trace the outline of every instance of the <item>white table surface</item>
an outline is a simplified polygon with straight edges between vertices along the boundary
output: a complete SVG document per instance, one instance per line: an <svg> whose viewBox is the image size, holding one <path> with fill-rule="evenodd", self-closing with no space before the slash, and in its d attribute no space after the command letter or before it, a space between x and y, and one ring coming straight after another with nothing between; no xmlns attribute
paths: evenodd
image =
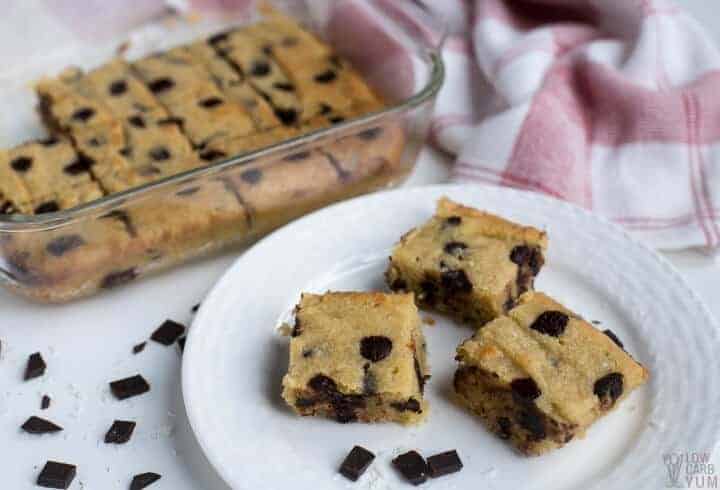
<svg viewBox="0 0 720 490"><path fill-rule="evenodd" d="M219 490L228 488L216 475L205 459L193 436L186 419L179 385L180 357L174 347L166 348L151 342L143 352L135 356L131 352L132 346L143 340L167 317L189 324L192 317L189 309L199 301L238 254L226 254L147 279L117 291L65 306L39 306L30 304L0 290L0 437L0 489L30 489L42 465L49 459L78 464L78 475L72 489L126 489L133 474L148 471L160 472L164 478L151 488L180 490L191 489ZM714 314L720 318L720 268L715 258L694 252L665 254L704 300ZM412 186L447 181L449 158L426 148L413 175L405 185ZM110 396L107 382L141 372L153 385L150 394L119 403ZM697 14L720 42L720 11L712 0L685 0L679 2ZM114 419L136 420L138 424L131 442L118 446L102 444L102 437ZM19 427L31 413L46 417L66 428L61 434L38 437L21 433ZM47 375L23 384L22 375L28 355L40 350L48 364ZM51 409L40 411L40 399L44 393L54 398ZM244 441L228 441L228 444L240 444Z"/></svg>

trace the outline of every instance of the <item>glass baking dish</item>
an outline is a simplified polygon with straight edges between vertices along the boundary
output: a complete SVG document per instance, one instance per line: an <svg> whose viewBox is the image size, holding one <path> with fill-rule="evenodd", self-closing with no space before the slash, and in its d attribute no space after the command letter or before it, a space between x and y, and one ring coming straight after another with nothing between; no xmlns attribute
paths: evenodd
<svg viewBox="0 0 720 490"><path fill-rule="evenodd" d="M430 116L445 73L439 53L444 35L442 24L414 1L391 0L289 0L270 3L301 21L352 63L368 83L384 98L388 108L216 163L106 197L69 210L34 216L0 215L0 281L11 290L33 300L52 303L63 302L128 283L143 276L225 248L247 244L292 219L332 202L400 184L413 168L428 131ZM159 42L133 44L128 59L256 19L261 15L253 6L251 11L211 16L207 19L171 14L157 22L165 34ZM102 47L90 46L84 59L58 57L57 68L85 62L87 69L111 58L117 42ZM14 86L28 99L29 83L44 73L29 68L26 74L14 74ZM7 92L0 97L5 100L15 95Z"/></svg>

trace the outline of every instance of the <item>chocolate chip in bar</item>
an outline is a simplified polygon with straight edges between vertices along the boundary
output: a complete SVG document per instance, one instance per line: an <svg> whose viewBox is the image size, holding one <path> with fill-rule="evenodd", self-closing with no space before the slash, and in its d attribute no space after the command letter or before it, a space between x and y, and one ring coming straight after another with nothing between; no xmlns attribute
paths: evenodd
<svg viewBox="0 0 720 490"><path fill-rule="evenodd" d="M146 346L147 342L144 341L135 345L132 350L133 354L138 354L144 350Z"/></svg>
<svg viewBox="0 0 720 490"><path fill-rule="evenodd" d="M44 360L39 352L30 355L27 364L24 376L24 380L27 381L44 375L47 366Z"/></svg>
<svg viewBox="0 0 720 490"><path fill-rule="evenodd" d="M355 445L346 457L340 466L339 473L352 481L357 481L364 473L376 457L374 454L362 447Z"/></svg>
<svg viewBox="0 0 720 490"><path fill-rule="evenodd" d="M458 455L456 450L452 450L428 457L427 462L429 473L432 478L435 478L460 471L464 467Z"/></svg>
<svg viewBox="0 0 720 490"><path fill-rule="evenodd" d="M31 416L21 427L23 431L32 434L45 434L58 432L63 430L63 428L48 420L40 418L35 416Z"/></svg>
<svg viewBox="0 0 720 490"><path fill-rule="evenodd" d="M178 338L182 336L186 330L185 326L172 320L168 319L150 336L152 340L166 346L169 346L176 342Z"/></svg>
<svg viewBox="0 0 720 490"><path fill-rule="evenodd" d="M77 467L73 465L52 461L47 461L44 467L38 477L36 482L38 486L46 488L61 489L68 489L72 483L76 475Z"/></svg>
<svg viewBox="0 0 720 490"><path fill-rule="evenodd" d="M406 480L414 485L419 485L426 482L428 473L427 463L420 454L415 451L410 451L396 457L392 462Z"/></svg>
<svg viewBox="0 0 720 490"><path fill-rule="evenodd" d="M104 442L107 444L113 443L114 444L123 444L128 442L132 435L136 425L136 423L132 421L115 420L110 428L107 432L104 438Z"/></svg>
<svg viewBox="0 0 720 490"><path fill-rule="evenodd" d="M151 485L162 478L160 474L149 472L145 472L147 473L138 474L134 476L130 486L130 490L141 490Z"/></svg>
<svg viewBox="0 0 720 490"><path fill-rule="evenodd" d="M114 381L109 383L112 394L118 399L122 400L143 394L150 390L150 386L146 380L140 375L136 375L134 376Z"/></svg>
<svg viewBox="0 0 720 490"><path fill-rule="evenodd" d="M50 407L51 403L51 398L47 395L43 395L42 399L41 400L41 409L44 410L48 409Z"/></svg>

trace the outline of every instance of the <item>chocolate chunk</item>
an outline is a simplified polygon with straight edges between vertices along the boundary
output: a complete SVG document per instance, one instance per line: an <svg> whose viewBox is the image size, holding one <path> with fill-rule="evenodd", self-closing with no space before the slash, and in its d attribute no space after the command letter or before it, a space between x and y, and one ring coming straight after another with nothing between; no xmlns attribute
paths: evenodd
<svg viewBox="0 0 720 490"><path fill-rule="evenodd" d="M54 201L49 201L41 204L35 208L34 213L37 214L42 214L56 212L60 210L58 203Z"/></svg>
<svg viewBox="0 0 720 490"><path fill-rule="evenodd" d="M392 462L393 464L406 480L414 485L419 485L427 481L428 468L426 463L420 454L415 451L410 451L396 457Z"/></svg>
<svg viewBox="0 0 720 490"><path fill-rule="evenodd" d="M155 147L149 151L149 155L153 160L158 161L163 161L167 160L171 158L171 153L167 148L163 147Z"/></svg>
<svg viewBox="0 0 720 490"><path fill-rule="evenodd" d="M66 253L85 244L85 240L79 235L75 234L65 235L56 238L46 244L46 251L50 254L56 257L60 257Z"/></svg>
<svg viewBox="0 0 720 490"><path fill-rule="evenodd" d="M134 116L130 116L127 120L129 124L137 128L146 128L146 124L144 119L142 116L138 115L132 115Z"/></svg>
<svg viewBox="0 0 720 490"><path fill-rule="evenodd" d="M391 407L401 412L408 411L418 413L422 413L421 405L419 401L411 397L407 401L401 402L395 402L391 403Z"/></svg>
<svg viewBox="0 0 720 490"><path fill-rule="evenodd" d="M451 450L431 456L426 459L430 477L434 478L458 472L464 467L458 455L456 450Z"/></svg>
<svg viewBox="0 0 720 490"><path fill-rule="evenodd" d="M174 81L169 78L159 78L152 81L148 86L151 91L156 94L166 91L174 87Z"/></svg>
<svg viewBox="0 0 720 490"><path fill-rule="evenodd" d="M512 249L509 257L512 262L518 265L525 265L528 261L532 253L531 248L526 245L520 245L516 246Z"/></svg>
<svg viewBox="0 0 720 490"><path fill-rule="evenodd" d="M407 290L407 282L403 279L399 278L395 278L390 285L390 288L394 291L398 291Z"/></svg>
<svg viewBox="0 0 720 490"><path fill-rule="evenodd" d="M432 280L426 279L421 282L419 286L420 286L422 297L422 301L429 305L433 305L435 302L438 289L437 285Z"/></svg>
<svg viewBox="0 0 720 490"><path fill-rule="evenodd" d="M462 220L460 216L451 216L447 218L446 217L445 223L446 225L451 226L456 226L460 225Z"/></svg>
<svg viewBox="0 0 720 490"><path fill-rule="evenodd" d="M321 83L325 84L334 81L337 77L337 73L333 70L328 70L319 74L315 75L314 79L317 83Z"/></svg>
<svg viewBox="0 0 720 490"><path fill-rule="evenodd" d="M130 490L141 490L151 485L161 479L161 475L151 472L145 472L147 473L138 474L134 476L130 486Z"/></svg>
<svg viewBox="0 0 720 490"><path fill-rule="evenodd" d="M133 280L138 276L137 271L133 268L131 268L126 270L115 272L109 274L101 281L100 288L105 289L111 289L127 283Z"/></svg>
<svg viewBox="0 0 720 490"><path fill-rule="evenodd" d="M21 427L25 432L32 434L45 434L58 432L63 430L63 428L48 420L40 418L35 416L31 416Z"/></svg>
<svg viewBox="0 0 720 490"><path fill-rule="evenodd" d="M185 333L186 327L179 323L169 319L167 319L153 332L150 339L166 346L172 345L181 336Z"/></svg>
<svg viewBox="0 0 720 490"><path fill-rule="evenodd" d="M529 432L529 439L533 441L539 441L545 439L546 435L546 429L541 414L539 414L535 406L533 405L519 412L516 417L516 421L520 427Z"/></svg>
<svg viewBox="0 0 720 490"><path fill-rule="evenodd" d="M39 474L36 482L38 486L46 488L61 489L68 489L72 483L76 475L77 467L73 465L52 461L47 461L40 474Z"/></svg>
<svg viewBox="0 0 720 490"><path fill-rule="evenodd" d="M212 36L208 38L208 43L212 45L218 44L219 43L228 39L229 35L229 31L225 31L212 35Z"/></svg>
<svg viewBox="0 0 720 490"><path fill-rule="evenodd" d="M383 132L382 128L378 127L374 127L357 133L357 137L363 140L370 141L375 139Z"/></svg>
<svg viewBox="0 0 720 490"><path fill-rule="evenodd" d="M474 289L472 284L463 270L446 270L441 273L441 284L448 295L463 294L469 293Z"/></svg>
<svg viewBox="0 0 720 490"><path fill-rule="evenodd" d="M197 312L201 306L201 303L198 303L192 306L191 311L193 313L197 313Z"/></svg>
<svg viewBox="0 0 720 490"><path fill-rule="evenodd" d="M374 454L362 447L355 445L348 454L340 466L339 473L352 481L357 481L367 469L373 461L375 457Z"/></svg>
<svg viewBox="0 0 720 490"><path fill-rule="evenodd" d="M512 426L512 423L509 418L505 417L500 417L497 421L499 429L498 435L502 439L506 440L510 438L512 434L511 430Z"/></svg>
<svg viewBox="0 0 720 490"><path fill-rule="evenodd" d="M123 444L128 442L132 435L136 425L135 421L127 421L115 420L105 436L103 441L107 444L111 443L116 444Z"/></svg>
<svg viewBox="0 0 720 490"><path fill-rule="evenodd" d="M45 147L53 146L60 142L60 140L56 137L54 136L50 136L44 139L38 140L38 143Z"/></svg>
<svg viewBox="0 0 720 490"><path fill-rule="evenodd" d="M280 120L284 125L289 126L295 124L297 121L298 115L296 110L291 108L286 109L276 108L274 111L275 114Z"/></svg>
<svg viewBox="0 0 720 490"><path fill-rule="evenodd" d="M463 253L462 252L468 248L466 244L462 242L456 241L451 241L446 243L444 247L444 252L450 255L459 256Z"/></svg>
<svg viewBox="0 0 720 490"><path fill-rule="evenodd" d="M344 117L340 116L333 116L328 119L331 124L339 124L345 121L346 120Z"/></svg>
<svg viewBox="0 0 720 490"><path fill-rule="evenodd" d="M82 122L86 122L95 115L95 110L91 108L81 108L74 112L71 117L74 120Z"/></svg>
<svg viewBox="0 0 720 490"><path fill-rule="evenodd" d="M373 362L378 362L386 358L391 353L393 345L390 338L383 336L369 336L361 339L360 346L360 352L363 357Z"/></svg>
<svg viewBox="0 0 720 490"><path fill-rule="evenodd" d="M308 387L319 393L329 395L337 392L337 387L335 382L330 378L326 376L321 374L317 374L312 378L308 382Z"/></svg>
<svg viewBox="0 0 720 490"><path fill-rule="evenodd" d="M250 184L255 184L259 182L262 178L263 174L262 175L262 170L258 169L250 169L245 171L240 174L240 178L244 181Z"/></svg>
<svg viewBox="0 0 720 490"><path fill-rule="evenodd" d="M202 160L207 161L213 161L218 159L227 157L226 153L219 150L212 149L202 150L199 155Z"/></svg>
<svg viewBox="0 0 720 490"><path fill-rule="evenodd" d="M536 319L530 326L530 328L546 335L557 337L563 334L569 319L568 315L562 312L550 310L551 311L546 311L539 315Z"/></svg>
<svg viewBox="0 0 720 490"><path fill-rule="evenodd" d="M366 405L363 397L358 395L343 395L339 394L331 398L331 404L335 412L335 418L337 422L345 424L345 423L354 422L357 420L356 408L362 408Z"/></svg>
<svg viewBox="0 0 720 490"><path fill-rule="evenodd" d="M110 388L112 393L118 400L122 400L143 394L150 390L150 386L146 380L140 375L137 375L130 377L110 382Z"/></svg>
<svg viewBox="0 0 720 490"><path fill-rule="evenodd" d="M287 92L291 92L295 90L295 88L293 84L286 82L274 82L272 86L276 89L281 90Z"/></svg>
<svg viewBox="0 0 720 490"><path fill-rule="evenodd" d="M308 158L311 154L311 152L309 151L303 151L295 153L286 156L282 160L287 161L291 162L304 160Z"/></svg>
<svg viewBox="0 0 720 490"><path fill-rule="evenodd" d="M42 399L41 400L41 410L45 410L49 408L51 404L51 398L47 395L43 395Z"/></svg>
<svg viewBox="0 0 720 490"><path fill-rule="evenodd" d="M317 403L317 400L313 399L301 398L297 398L295 402L295 406L298 408L302 409L303 408L307 408L313 406Z"/></svg>
<svg viewBox="0 0 720 490"><path fill-rule="evenodd" d="M366 363L363 367L364 372L363 381L363 393L366 395L372 395L376 394L377 390L377 380L373 373L370 370L370 364Z"/></svg>
<svg viewBox="0 0 720 490"><path fill-rule="evenodd" d="M614 372L600 378L595 382L593 390L594 394L598 396L600 400L600 404L603 409L608 409L612 407L617 399L623 394L624 376L620 373Z"/></svg>
<svg viewBox="0 0 720 490"><path fill-rule="evenodd" d="M30 355L27 363L26 368L24 375L24 380L27 381L44 375L47 366L44 360L39 352Z"/></svg>
<svg viewBox="0 0 720 490"><path fill-rule="evenodd" d="M622 349L624 349L624 345L616 335L610 329L606 329L602 332L607 336L618 346Z"/></svg>
<svg viewBox="0 0 720 490"><path fill-rule="evenodd" d="M542 393L540 389L532 378L521 378L513 380L510 384L514 396L522 401L529 402L539 397Z"/></svg>
<svg viewBox="0 0 720 490"><path fill-rule="evenodd" d="M333 110L331 106L325 103L321 103L320 106L320 110L319 114L324 115L326 115L332 112Z"/></svg>
<svg viewBox="0 0 720 490"><path fill-rule="evenodd" d="M66 174L74 176L82 174L88 172L95 163L95 161L91 158L81 154L74 162L65 166L63 170Z"/></svg>
<svg viewBox="0 0 720 490"><path fill-rule="evenodd" d="M119 154L126 157L130 157L132 154L132 148L128 147L124 147L119 150L118 151Z"/></svg>
<svg viewBox="0 0 720 490"><path fill-rule="evenodd" d="M144 350L146 346L147 342L142 342L135 345L132 350L133 354L138 354Z"/></svg>
<svg viewBox="0 0 720 490"><path fill-rule="evenodd" d="M199 105L204 108L208 108L208 109L216 107L223 104L224 100L218 97L208 97L210 98L203 99L198 102L198 106Z"/></svg>
<svg viewBox="0 0 720 490"><path fill-rule="evenodd" d="M250 74L255 77L262 77L266 76L270 74L272 68L268 62L262 61L255 61L252 65L250 70Z"/></svg>
<svg viewBox="0 0 720 490"><path fill-rule="evenodd" d="M127 82L124 80L117 80L112 82L109 86L108 90L111 95L116 96L123 94L128 90Z"/></svg>
<svg viewBox="0 0 720 490"><path fill-rule="evenodd" d="M303 349L302 353L302 357L304 358L308 358L313 356L314 354L314 349L310 348L305 348L307 349Z"/></svg>
<svg viewBox="0 0 720 490"><path fill-rule="evenodd" d="M23 173L27 171L31 168L33 163L33 159L29 157L24 156L20 156L12 160L10 163L11 168L17 172Z"/></svg>

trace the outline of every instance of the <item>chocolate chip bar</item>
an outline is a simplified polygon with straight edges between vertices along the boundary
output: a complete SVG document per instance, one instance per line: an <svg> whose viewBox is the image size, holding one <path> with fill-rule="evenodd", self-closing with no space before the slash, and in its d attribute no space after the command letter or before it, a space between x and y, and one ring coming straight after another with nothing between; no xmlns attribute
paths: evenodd
<svg viewBox="0 0 720 490"><path fill-rule="evenodd" d="M420 320L411 294L357 293L331 293L320 295L304 293L296 310L296 321L292 332L289 369L283 380L283 397L293 410L302 416L326 416L343 423L358 421L367 422L393 421L405 424L421 422L428 410L423 394L425 381L428 376L424 338L420 328Z"/></svg>
<svg viewBox="0 0 720 490"><path fill-rule="evenodd" d="M457 360L461 363L455 375L454 385L461 402L482 419L488 429L509 442L525 455L538 455L562 446L578 437L583 437L588 426L615 407L632 391L647 381L649 372L618 345L613 337L596 329L576 314L542 293L527 292L520 297L517 305L504 316L499 317L478 330L474 336L460 345L457 351Z"/></svg>
<svg viewBox="0 0 720 490"><path fill-rule="evenodd" d="M414 291L420 305L453 315L460 320L480 326L512 308L519 295L533 288L534 279L544 264L544 252L547 246L546 233L531 227L522 226L491 214L458 204L443 197L438 203L435 215L425 224L406 233L394 248L386 274L387 283L393 291Z"/></svg>

